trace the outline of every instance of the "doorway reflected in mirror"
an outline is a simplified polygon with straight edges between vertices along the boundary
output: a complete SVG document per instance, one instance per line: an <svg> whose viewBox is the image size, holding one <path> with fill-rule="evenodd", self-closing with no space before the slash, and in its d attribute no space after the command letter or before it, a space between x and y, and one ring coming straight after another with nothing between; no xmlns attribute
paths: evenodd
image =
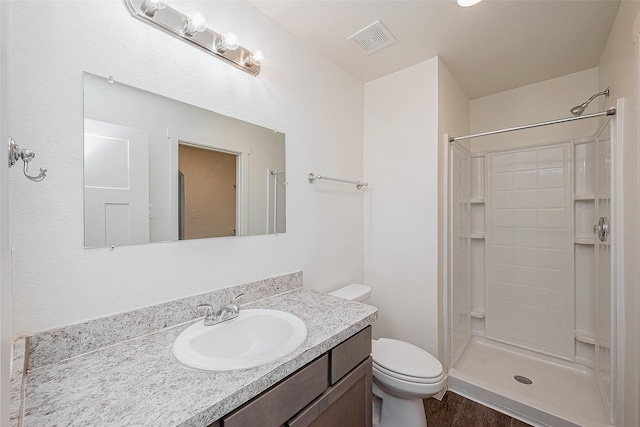
<svg viewBox="0 0 640 427"><path fill-rule="evenodd" d="M236 192L237 155L216 150L202 148L180 143L178 151L178 168L180 176L179 198L179 240L231 236L236 235L236 207L237 203Z"/></svg>

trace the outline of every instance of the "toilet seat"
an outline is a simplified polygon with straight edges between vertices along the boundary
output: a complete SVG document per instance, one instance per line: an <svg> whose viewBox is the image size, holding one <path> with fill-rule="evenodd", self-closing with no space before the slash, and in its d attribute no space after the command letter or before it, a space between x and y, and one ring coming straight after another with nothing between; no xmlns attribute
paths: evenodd
<svg viewBox="0 0 640 427"><path fill-rule="evenodd" d="M431 384L438 383L443 379L444 375L443 368L440 362L433 356L420 348L409 343L397 340L385 338L381 338L372 342L372 354L373 364L380 372L392 377L403 381L424 384Z"/></svg>
<svg viewBox="0 0 640 427"><path fill-rule="evenodd" d="M439 383L444 377L444 371L438 377L428 378L415 377L401 374L387 369L377 364L373 360L373 367L380 372L392 378L407 382L419 384L426 384L424 385Z"/></svg>
<svg viewBox="0 0 640 427"><path fill-rule="evenodd" d="M448 377L443 373L437 380L431 379L431 383L423 383L412 381L408 381L391 376L382 371L374 364L372 371L374 382L384 392L403 399L423 399L433 395L441 391L445 386Z"/></svg>

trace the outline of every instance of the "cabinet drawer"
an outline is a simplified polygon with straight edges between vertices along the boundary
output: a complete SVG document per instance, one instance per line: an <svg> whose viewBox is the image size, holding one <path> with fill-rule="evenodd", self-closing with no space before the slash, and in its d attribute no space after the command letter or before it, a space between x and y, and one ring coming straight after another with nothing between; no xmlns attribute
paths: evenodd
<svg viewBox="0 0 640 427"><path fill-rule="evenodd" d="M371 353L372 340L371 327L369 326L331 350L331 360L329 380L331 385L335 384L341 378L363 361L368 358Z"/></svg>
<svg viewBox="0 0 640 427"><path fill-rule="evenodd" d="M372 378L371 357L367 359L338 382L327 389L324 393L287 423L286 427L333 427L337 426L362 427L370 427L372 423Z"/></svg>
<svg viewBox="0 0 640 427"><path fill-rule="evenodd" d="M250 426L273 427L280 426L320 395L328 386L328 356L325 355L303 368L283 381L223 419L223 426L228 427L245 427Z"/></svg>

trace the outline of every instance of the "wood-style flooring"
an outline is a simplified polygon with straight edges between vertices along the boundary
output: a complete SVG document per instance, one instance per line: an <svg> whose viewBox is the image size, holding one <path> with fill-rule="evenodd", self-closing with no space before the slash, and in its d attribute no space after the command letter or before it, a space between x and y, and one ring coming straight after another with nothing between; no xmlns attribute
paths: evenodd
<svg viewBox="0 0 640 427"><path fill-rule="evenodd" d="M428 427L530 427L530 425L513 418L449 391L447 391L441 402L433 398L425 399L424 404Z"/></svg>

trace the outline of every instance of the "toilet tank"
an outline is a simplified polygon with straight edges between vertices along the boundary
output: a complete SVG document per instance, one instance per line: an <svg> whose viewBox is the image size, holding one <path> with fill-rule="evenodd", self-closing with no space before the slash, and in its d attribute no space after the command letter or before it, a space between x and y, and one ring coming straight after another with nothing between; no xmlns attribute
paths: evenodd
<svg viewBox="0 0 640 427"><path fill-rule="evenodd" d="M370 304L371 287L362 284L358 284L354 283L338 289L328 294L338 297L349 300Z"/></svg>

